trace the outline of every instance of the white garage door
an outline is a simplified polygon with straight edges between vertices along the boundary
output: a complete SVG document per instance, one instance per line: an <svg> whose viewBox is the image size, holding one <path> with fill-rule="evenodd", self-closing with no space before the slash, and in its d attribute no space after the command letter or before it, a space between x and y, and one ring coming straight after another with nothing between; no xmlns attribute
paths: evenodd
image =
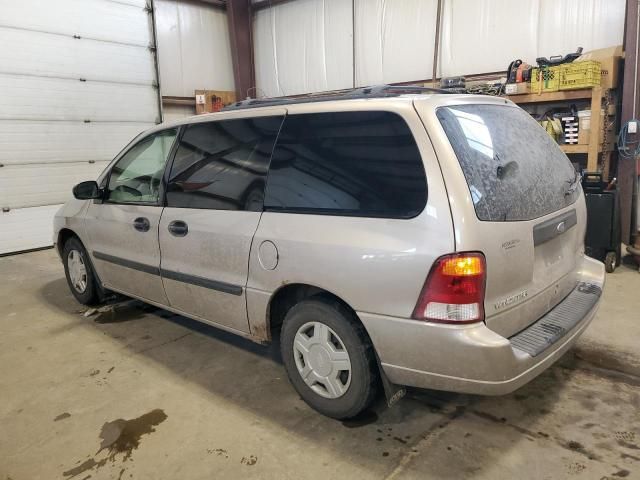
<svg viewBox="0 0 640 480"><path fill-rule="evenodd" d="M0 208L0 254L48 246L52 243L52 219L55 212L71 195L72 186L82 180L95 179L122 147L137 134L160 121L156 69L153 49L152 18L144 0L0 0Z"/></svg>

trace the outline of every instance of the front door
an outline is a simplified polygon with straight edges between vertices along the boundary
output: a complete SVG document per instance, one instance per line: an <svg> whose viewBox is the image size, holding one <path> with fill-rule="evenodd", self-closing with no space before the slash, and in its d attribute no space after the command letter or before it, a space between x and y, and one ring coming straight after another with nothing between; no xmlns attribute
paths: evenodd
<svg viewBox="0 0 640 480"><path fill-rule="evenodd" d="M162 211L162 179L168 157L177 134L176 128L147 136L129 149L113 166L106 182L104 200L90 204L86 217L86 231L90 241L89 245L93 263L100 278L105 287L166 306L167 300L160 275L160 252L158 242L158 228Z"/></svg>
<svg viewBox="0 0 640 480"><path fill-rule="evenodd" d="M261 216L266 176L274 143L285 112L275 109L265 116L196 123L185 128L179 141L167 185L166 204L159 227L159 241L162 254L161 273L170 306L202 320L244 333L249 333L245 295L250 247Z"/></svg>

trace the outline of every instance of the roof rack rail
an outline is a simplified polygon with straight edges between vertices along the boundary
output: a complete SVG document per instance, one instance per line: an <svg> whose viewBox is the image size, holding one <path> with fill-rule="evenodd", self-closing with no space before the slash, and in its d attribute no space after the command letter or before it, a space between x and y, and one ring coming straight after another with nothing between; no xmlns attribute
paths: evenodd
<svg viewBox="0 0 640 480"><path fill-rule="evenodd" d="M259 99L252 99L250 98L227 105L221 110L226 111L272 106L319 102L337 100L371 98L392 97L407 94L435 93L440 94L449 94L453 92L447 90L427 87L411 86L376 85L352 89L312 94L294 97L275 97Z"/></svg>

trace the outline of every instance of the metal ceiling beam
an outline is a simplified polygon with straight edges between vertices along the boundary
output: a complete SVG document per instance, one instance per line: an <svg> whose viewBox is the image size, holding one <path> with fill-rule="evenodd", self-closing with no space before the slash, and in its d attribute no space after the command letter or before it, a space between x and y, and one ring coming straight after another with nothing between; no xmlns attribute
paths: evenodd
<svg viewBox="0 0 640 480"><path fill-rule="evenodd" d="M237 102L249 97L255 98L255 73L253 52L251 0L227 0L227 11L234 77L236 96Z"/></svg>
<svg viewBox="0 0 640 480"><path fill-rule="evenodd" d="M227 1L225 0L195 0L195 1L208 4L219 8L226 9L227 7Z"/></svg>
<svg viewBox="0 0 640 480"><path fill-rule="evenodd" d="M624 46L625 58L623 85L622 111L621 120L623 124L628 121L640 116L640 93L639 88L640 78L640 65L638 61L640 25L638 19L640 12L639 0L627 0L626 9ZM619 154L617 180L620 193L622 241L629 244L637 226L633 218L633 205L637 205L636 190L638 158L624 158ZM637 141L640 135L629 135L630 140Z"/></svg>
<svg viewBox="0 0 640 480"><path fill-rule="evenodd" d="M254 12L274 6L279 4L291 2L296 0L261 0L252 4L251 7L252 11Z"/></svg>

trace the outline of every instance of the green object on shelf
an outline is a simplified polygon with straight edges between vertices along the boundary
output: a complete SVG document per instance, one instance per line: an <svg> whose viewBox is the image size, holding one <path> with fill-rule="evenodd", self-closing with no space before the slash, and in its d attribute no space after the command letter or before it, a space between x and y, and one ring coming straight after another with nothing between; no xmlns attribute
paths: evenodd
<svg viewBox="0 0 640 480"><path fill-rule="evenodd" d="M531 76L531 93L551 92L559 91L559 75L561 66L544 66L541 68L533 68Z"/></svg>

